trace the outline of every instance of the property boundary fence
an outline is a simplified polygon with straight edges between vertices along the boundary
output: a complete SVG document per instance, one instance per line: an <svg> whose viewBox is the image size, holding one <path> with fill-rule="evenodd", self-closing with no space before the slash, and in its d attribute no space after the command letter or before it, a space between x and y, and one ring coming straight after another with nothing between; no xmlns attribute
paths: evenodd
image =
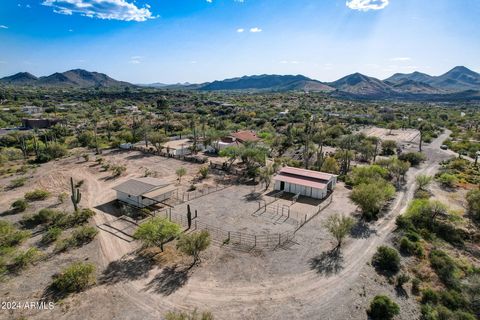
<svg viewBox="0 0 480 320"><path fill-rule="evenodd" d="M294 232L288 231L282 233L266 234L251 234L235 231L226 230L203 222L198 219L196 216L192 221L191 230L204 230L208 231L213 242L218 245L231 245L238 247L249 249L257 248L273 250L278 247L294 239ZM172 212L171 208L158 210L154 215L159 215L169 219L169 220L179 224L184 227L188 227L188 221L186 217L178 213Z"/></svg>

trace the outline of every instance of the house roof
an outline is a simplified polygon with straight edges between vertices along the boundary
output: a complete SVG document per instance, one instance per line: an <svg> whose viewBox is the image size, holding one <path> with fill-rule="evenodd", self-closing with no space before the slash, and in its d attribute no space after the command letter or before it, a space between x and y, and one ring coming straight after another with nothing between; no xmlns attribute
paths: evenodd
<svg viewBox="0 0 480 320"><path fill-rule="evenodd" d="M260 140L260 139L254 131L246 130L244 131L240 131L232 133L231 135L241 142L256 142Z"/></svg>
<svg viewBox="0 0 480 320"><path fill-rule="evenodd" d="M329 174L327 173L309 170L290 167L285 167L280 170L280 172L273 178L277 181L281 181L294 184L320 189L326 189L328 182L336 175Z"/></svg>
<svg viewBox="0 0 480 320"><path fill-rule="evenodd" d="M304 177L308 177L323 180L329 180L333 177L335 177L335 175L323 172L316 171L298 168L290 167L289 168L288 166L281 169L280 172L281 173L296 175Z"/></svg>
<svg viewBox="0 0 480 320"><path fill-rule="evenodd" d="M149 177L145 177L143 178L134 178L124 182L119 185L114 187L113 190L119 191L133 196L138 196L143 195L157 189L165 187L171 184L165 180Z"/></svg>

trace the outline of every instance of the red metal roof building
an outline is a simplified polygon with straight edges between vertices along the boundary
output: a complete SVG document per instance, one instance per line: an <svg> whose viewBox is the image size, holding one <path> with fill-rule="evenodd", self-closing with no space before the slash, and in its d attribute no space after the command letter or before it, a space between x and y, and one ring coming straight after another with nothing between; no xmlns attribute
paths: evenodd
<svg viewBox="0 0 480 320"><path fill-rule="evenodd" d="M258 142L260 139L254 131L246 130L242 131L239 131L231 134L231 136L235 138L238 142L242 143L249 142Z"/></svg>
<svg viewBox="0 0 480 320"><path fill-rule="evenodd" d="M283 191L301 195L317 199L322 199L327 196L329 191L333 190L337 181L337 176L332 174L310 170L290 167L283 167L274 178L274 190Z"/></svg>

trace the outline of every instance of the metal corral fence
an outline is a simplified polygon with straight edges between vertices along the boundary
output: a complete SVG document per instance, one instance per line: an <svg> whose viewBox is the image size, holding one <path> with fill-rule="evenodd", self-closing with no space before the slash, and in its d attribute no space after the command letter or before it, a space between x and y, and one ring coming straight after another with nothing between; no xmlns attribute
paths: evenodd
<svg viewBox="0 0 480 320"><path fill-rule="evenodd" d="M296 229L295 232L297 232L301 227L314 218L319 214L331 204L333 200L333 192L330 192L330 193L324 201L318 205L315 211L311 212L311 215L307 214L305 214L303 219L299 221Z"/></svg>
<svg viewBox="0 0 480 320"><path fill-rule="evenodd" d="M213 243L220 245L231 245L243 248L250 249L256 248L272 250L294 239L294 232L288 231L282 233L266 234L249 234L241 232L225 230L221 228L207 224L198 220L198 217L193 217L191 229L196 230L205 230L209 232ZM188 227L188 221L185 215L172 212L171 208L168 208L155 212L155 216L162 216L185 227Z"/></svg>
<svg viewBox="0 0 480 320"><path fill-rule="evenodd" d="M215 192L223 190L233 185L229 183L227 184L218 184L212 187L208 187L187 192L182 192L178 194L177 198L180 204L181 203L182 203L190 201L201 197Z"/></svg>

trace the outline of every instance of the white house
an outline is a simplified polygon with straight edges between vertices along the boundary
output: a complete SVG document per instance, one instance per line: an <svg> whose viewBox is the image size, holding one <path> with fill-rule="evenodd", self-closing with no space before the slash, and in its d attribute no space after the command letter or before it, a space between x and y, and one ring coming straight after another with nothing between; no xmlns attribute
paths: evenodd
<svg viewBox="0 0 480 320"><path fill-rule="evenodd" d="M326 197L330 191L331 191L335 188L337 181L337 176L332 174L304 169L289 167L283 167L274 178L274 190L283 191L291 193L298 194L316 199L322 199Z"/></svg>
<svg viewBox="0 0 480 320"><path fill-rule="evenodd" d="M42 107L34 106L26 106L22 107L22 112L23 112L30 115L40 114L43 113L43 109Z"/></svg>
<svg viewBox="0 0 480 320"><path fill-rule="evenodd" d="M178 140L172 140L167 142L163 144L163 148L162 151L167 153L173 156L181 156L188 155L192 153L193 141L190 139L180 139ZM202 151L205 149L203 144L201 142L197 142L196 147L197 151Z"/></svg>
<svg viewBox="0 0 480 320"><path fill-rule="evenodd" d="M164 180L150 177L146 177L144 178L137 178L131 179L113 188L117 194L117 200L124 202L139 208L142 208L157 204L170 198L177 189L174 185Z"/></svg>

